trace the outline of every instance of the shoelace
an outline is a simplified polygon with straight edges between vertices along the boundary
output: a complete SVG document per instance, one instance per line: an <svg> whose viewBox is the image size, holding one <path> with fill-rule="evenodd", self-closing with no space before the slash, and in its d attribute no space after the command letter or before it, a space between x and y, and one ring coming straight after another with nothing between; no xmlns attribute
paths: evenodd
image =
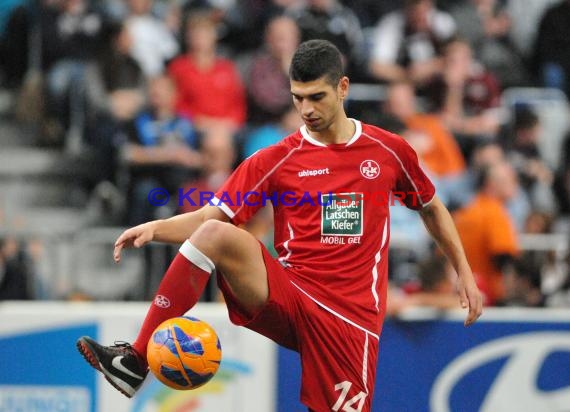
<svg viewBox="0 0 570 412"><path fill-rule="evenodd" d="M114 345L113 346L114 348L131 350L130 351L137 359L142 368L148 367L147 364L146 359L141 355L133 348L131 344L125 341L114 341Z"/></svg>
<svg viewBox="0 0 570 412"><path fill-rule="evenodd" d="M127 349L132 348L132 345L129 343L125 341L114 341L113 347L121 348L125 348Z"/></svg>

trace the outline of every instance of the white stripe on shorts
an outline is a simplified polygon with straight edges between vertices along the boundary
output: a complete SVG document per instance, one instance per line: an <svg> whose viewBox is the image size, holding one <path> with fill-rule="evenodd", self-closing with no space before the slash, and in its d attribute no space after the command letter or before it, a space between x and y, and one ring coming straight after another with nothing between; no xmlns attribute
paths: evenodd
<svg viewBox="0 0 570 412"><path fill-rule="evenodd" d="M368 334L365 334L364 352L363 357L362 375L363 383L365 389L367 394L368 394L367 381L367 372L368 352Z"/></svg>
<svg viewBox="0 0 570 412"><path fill-rule="evenodd" d="M335 311L319 301L313 297L300 287L292 281L290 281L295 287L312 300L318 305L340 319L372 336L379 340L379 335L372 332L350 320Z"/></svg>

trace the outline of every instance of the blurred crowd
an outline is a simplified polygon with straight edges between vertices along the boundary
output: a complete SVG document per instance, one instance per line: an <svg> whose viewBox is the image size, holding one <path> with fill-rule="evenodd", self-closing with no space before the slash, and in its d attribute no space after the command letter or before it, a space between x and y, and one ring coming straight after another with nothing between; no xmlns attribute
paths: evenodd
<svg viewBox="0 0 570 412"><path fill-rule="evenodd" d="M435 183L440 197L452 212L466 251L488 306L570 306L569 255L521 244L523 235L570 234L570 139L563 130L554 160L545 158L541 143L547 125L536 106L524 104L505 106L505 91L520 88L559 89L562 102L570 92L570 0L546 1L533 20L515 23L517 0L177 0L173 1L133 0L10 0L0 15L0 86L18 95L15 117L41 126L37 144L76 153L91 152L94 174L87 189L96 190L102 183L113 185L124 199L121 210L100 217L110 225L130 225L194 209L190 203L153 207L146 198L153 188L164 188L176 197L178 190L215 191L243 158L295 131L302 123L291 104L287 66L299 42L317 37L330 40L341 50L350 82L381 87L379 96L348 100L346 109L349 115L403 136L417 153L424 168ZM453 272L428 237L417 214L397 205L392 208L391 313L411 305L455 306ZM0 248L0 300L11 287L16 298L34 296L24 285L10 283L11 274L22 266L29 273L25 247L17 248L8 239ZM272 246L272 212L264 209L247 229ZM525 29L536 32L533 37L513 36Z"/></svg>

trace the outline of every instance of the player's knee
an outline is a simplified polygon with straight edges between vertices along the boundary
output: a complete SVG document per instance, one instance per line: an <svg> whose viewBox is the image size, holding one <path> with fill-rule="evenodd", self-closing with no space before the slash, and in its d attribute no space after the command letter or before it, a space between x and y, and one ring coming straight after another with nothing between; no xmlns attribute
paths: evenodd
<svg viewBox="0 0 570 412"><path fill-rule="evenodd" d="M201 225L194 233L190 239L190 241L212 259L215 257L211 254L214 254L223 247L224 243L230 238L230 231L236 228L231 225L217 220L208 220Z"/></svg>

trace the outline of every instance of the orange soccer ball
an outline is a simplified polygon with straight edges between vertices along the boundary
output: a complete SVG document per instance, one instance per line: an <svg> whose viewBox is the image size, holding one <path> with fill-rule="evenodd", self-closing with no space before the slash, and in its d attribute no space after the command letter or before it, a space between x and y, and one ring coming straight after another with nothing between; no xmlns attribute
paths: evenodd
<svg viewBox="0 0 570 412"><path fill-rule="evenodd" d="M148 343L147 354L147 360L151 371L162 383L174 389L183 390L195 389L205 384L216 374L223 356L219 339L213 328L207 323L192 317L176 317L165 321L156 328Z"/></svg>

